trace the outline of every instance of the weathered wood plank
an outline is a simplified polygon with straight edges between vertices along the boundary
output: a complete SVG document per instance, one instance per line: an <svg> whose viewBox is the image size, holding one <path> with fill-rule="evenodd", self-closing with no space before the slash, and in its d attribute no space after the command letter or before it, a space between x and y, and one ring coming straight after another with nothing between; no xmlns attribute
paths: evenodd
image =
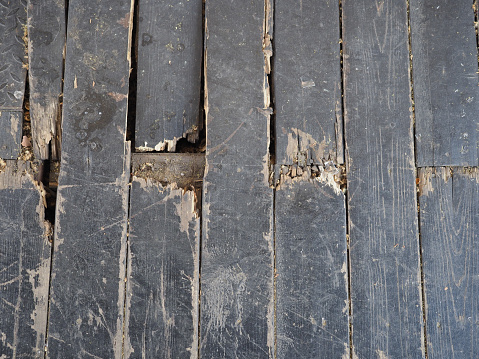
<svg viewBox="0 0 479 359"><path fill-rule="evenodd" d="M65 0L28 0L28 46L29 68L30 111L32 130L33 148L36 159L47 160L50 154L49 144L51 144L52 159L59 159L61 127L60 100L62 89L63 55L66 41Z"/></svg>
<svg viewBox="0 0 479 359"><path fill-rule="evenodd" d="M203 0L192 0L180 2L171 0L165 1L146 0L139 2L138 67L135 146L141 150L162 150L175 151L176 141L181 138L186 137L190 141L195 141L198 137L200 122L200 108L201 72L203 45Z"/></svg>
<svg viewBox="0 0 479 359"><path fill-rule="evenodd" d="M14 159L18 157L20 153L22 136L22 130L23 112L21 111L0 110L0 158L9 159Z"/></svg>
<svg viewBox="0 0 479 359"><path fill-rule="evenodd" d="M352 314L352 341L354 353L360 358L387 357L396 358L421 357L422 318L421 311L416 192L409 72L407 1L386 0L378 3L364 0L343 0L343 39L345 82L345 119L347 164Z"/></svg>
<svg viewBox="0 0 479 359"><path fill-rule="evenodd" d="M230 2L226 4L212 0L206 7L207 38L206 45L206 76L207 84L205 91L207 98L207 146L206 154L208 163L232 163L257 165L264 164L267 172L269 138L269 111L264 108L270 105L265 101L264 86L265 64L264 55L262 51L264 10L264 1L254 0L247 5L240 6Z"/></svg>
<svg viewBox="0 0 479 359"><path fill-rule="evenodd" d="M196 200L194 191L184 191L171 186L163 187L158 183L134 177L132 184L130 201L129 269L127 296L127 317L125 337L128 338L125 347L125 356L132 358L198 358L198 314L199 292L199 246L200 220L195 212Z"/></svg>
<svg viewBox="0 0 479 359"><path fill-rule="evenodd" d="M296 161L298 153L303 152L311 163L320 163L323 159L332 160L336 163L343 163L343 157L341 97L339 2L331 0L318 2L313 0L282 1L275 1L274 64L273 82L275 99L276 153L276 163L292 165Z"/></svg>
<svg viewBox="0 0 479 359"><path fill-rule="evenodd" d="M479 162L478 132L479 122L477 118L479 98L478 77L477 46L474 25L474 14L471 0L450 1L410 0L410 7L415 103L417 160L418 166L477 166Z"/></svg>
<svg viewBox="0 0 479 359"><path fill-rule="evenodd" d="M317 179L310 179L307 171L303 175L281 184L275 192L276 300L277 358L332 358L349 357L349 325L348 320L349 310L348 297L346 221L345 197L338 185L333 188Z"/></svg>
<svg viewBox="0 0 479 359"><path fill-rule="evenodd" d="M272 190L265 184L261 166L240 167L233 165L209 164L204 186L202 254L201 267L201 358L272 358L274 350L273 303L273 249L272 226Z"/></svg>
<svg viewBox="0 0 479 359"><path fill-rule="evenodd" d="M22 133L22 111L25 87L26 69L26 46L24 38L26 31L26 0L20 0L18 1L9 1L0 3L0 158L9 159L16 159L20 153Z"/></svg>
<svg viewBox="0 0 479 359"><path fill-rule="evenodd" d="M123 173L125 158L125 135L130 59L131 25L129 1L114 6L99 1L74 0L69 3L68 35L66 55L64 88L62 150L66 150L67 154L61 158L62 170L65 174L62 180L64 185L70 184L107 183L115 182Z"/></svg>
<svg viewBox="0 0 479 359"><path fill-rule="evenodd" d="M205 169L205 158L204 153L134 153L132 156L132 174L137 177L145 179L153 179L159 182L163 185L174 184L179 188L189 189L201 187Z"/></svg>
<svg viewBox="0 0 479 359"><path fill-rule="evenodd" d="M0 160L0 338L0 356L4 358L17 358L21 357L38 358L43 357L47 322L47 312L51 246L49 240L50 226L44 220L44 192L41 185L34 181L29 165L11 160L6 164Z"/></svg>
<svg viewBox="0 0 479 359"><path fill-rule="evenodd" d="M48 357L57 358L94 356L99 357L120 358L122 354L124 301L125 289L129 166L130 162L129 143L125 143L131 30L131 2L106 3L99 0L93 1L75 0L69 2L68 37L67 44L63 115L63 138L57 202L48 340Z"/></svg>
<svg viewBox="0 0 479 359"><path fill-rule="evenodd" d="M464 358L477 356L479 344L478 326L479 320L479 284L477 279L479 271L479 254L477 248L477 242L479 238L479 172L477 168L472 169L440 167L419 169L420 195L420 222L426 304L428 351L428 358Z"/></svg>
<svg viewBox="0 0 479 359"><path fill-rule="evenodd" d="M262 110L267 106L264 95L265 57L262 50L264 34L265 1L256 0L246 3L212 0L206 3L207 43L206 71L208 104L207 111L207 138L206 171L203 189L203 224L201 274L201 334L200 353L202 358L272 358L274 353L273 299L273 282L272 191L268 183L269 112Z"/></svg>

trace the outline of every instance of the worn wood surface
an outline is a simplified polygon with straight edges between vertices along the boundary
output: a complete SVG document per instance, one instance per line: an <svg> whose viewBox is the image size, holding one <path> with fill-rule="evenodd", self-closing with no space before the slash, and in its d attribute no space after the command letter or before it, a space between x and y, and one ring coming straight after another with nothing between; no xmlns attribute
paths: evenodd
<svg viewBox="0 0 479 359"><path fill-rule="evenodd" d="M50 158L50 144L51 146L51 158L55 160L59 159L61 127L60 98L62 91L63 65L63 59L66 37L66 12L64 0L28 0L28 52L29 70L30 112L32 129L33 147L36 159L46 160Z"/></svg>
<svg viewBox="0 0 479 359"><path fill-rule="evenodd" d="M269 112L266 108L270 103L265 103L264 86L265 63L262 49L264 12L265 2L255 0L247 5L240 6L233 3L221 4L213 0L206 8L207 38L206 42L207 84L205 91L207 95L207 163L248 164L257 165L266 164L269 144Z"/></svg>
<svg viewBox="0 0 479 359"><path fill-rule="evenodd" d="M127 222L129 169L130 160L128 143L125 143L128 87L131 21L130 2L108 3L99 0L93 1L74 0L69 2L69 11L63 115L63 141L57 202L48 340L48 357L97 357L120 358L122 354Z"/></svg>
<svg viewBox="0 0 479 359"><path fill-rule="evenodd" d="M354 354L361 358L396 358L421 357L422 337L416 194L409 77L407 1L388 0L378 3L362 0L343 0L343 40L345 80L345 117L347 164L352 316L352 342Z"/></svg>
<svg viewBox="0 0 479 359"><path fill-rule="evenodd" d="M28 164L14 161L0 162L0 338L0 357L5 358L18 358L22 357L35 358L43 357L47 322L48 289L50 273L50 258L51 248L49 240L50 227L44 220L44 192L42 186L35 182Z"/></svg>
<svg viewBox="0 0 479 359"><path fill-rule="evenodd" d="M346 221L345 198L338 186L334 188L315 179L307 179L307 172L303 175L280 185L275 192L276 302L277 358L332 358L349 357L349 329L348 318L349 310L348 299Z"/></svg>
<svg viewBox="0 0 479 359"><path fill-rule="evenodd" d="M428 358L471 358L477 355L479 344L478 326L479 294L479 284L477 280L479 269L479 257L477 246L479 235L479 169L439 167L419 169L419 187L420 221L427 322Z"/></svg>
<svg viewBox="0 0 479 359"><path fill-rule="evenodd" d="M306 357L377 358L474 357L477 351L477 254L475 248L478 217L477 167L477 148L477 40L474 36L472 1L392 0L292 1L281 0L154 2L87 0L60 0L0 0L0 159L0 190L0 359L26 357L71 358L285 358ZM28 120L22 130L24 102L31 111L35 158L52 159L59 155L57 118L63 117L61 161L16 163L23 143L22 159L30 158ZM62 51L68 21L62 116L58 112ZM201 124L203 91L206 116L206 136L198 146L184 143L196 140ZM27 44L30 55L30 107L24 100ZM136 138L136 153L132 156L127 138ZM464 167L421 168L430 165L457 164ZM44 219L55 219L54 236ZM341 73L345 100L341 105Z"/></svg>
<svg viewBox="0 0 479 359"><path fill-rule="evenodd" d="M415 103L417 160L418 166L477 166L479 162L478 132L479 122L477 118L479 98L477 49L472 2L468 0L450 1L410 0L410 7Z"/></svg>
<svg viewBox="0 0 479 359"><path fill-rule="evenodd" d="M200 353L202 358L269 358L273 356L274 347L273 304L273 280L272 191L268 184L268 148L269 124L263 110L265 106L263 87L265 64L262 48L265 13L264 1L255 1L244 3L230 1L226 2L212 0L206 4L207 40L207 89L208 101L207 124L207 163L203 191L203 224L201 274L201 331Z"/></svg>
<svg viewBox="0 0 479 359"><path fill-rule="evenodd" d="M26 0L19 0L17 1L5 1L0 4L0 158L9 159L16 159L20 153L22 134L22 113L25 87L26 69L27 69L25 33L26 33Z"/></svg>
<svg viewBox="0 0 479 359"><path fill-rule="evenodd" d="M169 184L174 185L179 188L190 189L202 187L202 182L205 170L205 158L204 153L134 153L132 156L132 174L139 178L155 180L159 182L164 186Z"/></svg>
<svg viewBox="0 0 479 359"><path fill-rule="evenodd" d="M132 358L196 358L198 354L198 314L199 292L199 251L200 221L195 211L196 203L195 193L191 190L184 192L171 186L163 187L160 183L133 177L130 201L129 266L127 301L127 315L126 338L130 338L125 345L126 356Z"/></svg>
<svg viewBox="0 0 479 359"><path fill-rule="evenodd" d="M181 138L186 137L190 142L198 138L200 123L200 108L201 72L203 45L203 0L192 0L180 2L171 0L165 1L146 0L139 2L138 59L138 67L135 146L143 151L162 150L175 151L176 141Z"/></svg>
<svg viewBox="0 0 479 359"><path fill-rule="evenodd" d="M16 159L20 154L21 145L22 137L22 130L23 112L21 111L0 110L0 158L9 159Z"/></svg>
<svg viewBox="0 0 479 359"><path fill-rule="evenodd" d="M205 179L203 199L203 227L201 273L201 333L200 352L202 358L268 358L273 357L274 345L273 310L273 249L272 226L272 190L265 184L261 166L244 167L238 172L239 167L234 165L209 164L208 173Z"/></svg>
<svg viewBox="0 0 479 359"><path fill-rule="evenodd" d="M322 1L320 7L315 0L295 1L280 0L275 2L274 57L273 85L275 102L276 162L290 165L297 161L298 152L303 153L310 163L322 163L323 159L343 163L341 96L339 3L332 0Z"/></svg>

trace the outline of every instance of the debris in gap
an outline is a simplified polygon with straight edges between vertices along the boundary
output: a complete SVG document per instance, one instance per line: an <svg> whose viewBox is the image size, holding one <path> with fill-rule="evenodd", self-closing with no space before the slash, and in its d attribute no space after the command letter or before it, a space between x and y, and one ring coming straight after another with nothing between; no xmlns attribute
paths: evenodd
<svg viewBox="0 0 479 359"><path fill-rule="evenodd" d="M32 134L30 113L29 90L28 79L25 90L24 98L23 111L23 123L22 132L23 132L21 152L19 158L21 160L26 161L30 161L34 160L34 157L32 143ZM27 73L27 79L29 78Z"/></svg>

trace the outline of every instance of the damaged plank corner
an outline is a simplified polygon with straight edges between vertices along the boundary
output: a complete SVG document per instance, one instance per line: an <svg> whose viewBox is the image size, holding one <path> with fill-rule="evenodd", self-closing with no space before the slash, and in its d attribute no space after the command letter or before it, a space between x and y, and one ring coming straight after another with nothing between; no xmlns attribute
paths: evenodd
<svg viewBox="0 0 479 359"><path fill-rule="evenodd" d="M38 357L44 353L45 335L47 323L48 294L49 288L51 243L50 245L51 229L49 222L45 220L45 192L42 185L35 180L29 163L18 161L6 161L0 160L0 237L1 247L6 250L0 254L0 312L0 328L2 339L0 343L0 353L8 357L21 357L33 354Z"/></svg>
<svg viewBox="0 0 479 359"><path fill-rule="evenodd" d="M178 144L182 139L193 144L199 139L202 126L202 113L200 95L202 91L203 27L203 0L193 0L186 2L144 0L139 3L138 14L142 21L138 21L138 42L135 146L137 151L144 152L160 151L175 152Z"/></svg>
<svg viewBox="0 0 479 359"><path fill-rule="evenodd" d="M285 185L291 186L298 182L307 181L321 183L331 188L336 195L344 194L346 190L346 175L344 165L337 165L332 161L322 161L322 165L306 165L303 157L299 156L299 162L292 165L275 165L275 168L273 178L273 187L279 190Z"/></svg>
<svg viewBox="0 0 479 359"><path fill-rule="evenodd" d="M275 138L277 163L292 165L298 152L307 152L310 159L308 164L319 163L322 158L328 158L339 164L343 163L342 97L341 58L339 12L339 2L331 2L320 7L315 0L303 0L300 6L291 6L286 2L275 2L274 57L273 86L275 109Z"/></svg>

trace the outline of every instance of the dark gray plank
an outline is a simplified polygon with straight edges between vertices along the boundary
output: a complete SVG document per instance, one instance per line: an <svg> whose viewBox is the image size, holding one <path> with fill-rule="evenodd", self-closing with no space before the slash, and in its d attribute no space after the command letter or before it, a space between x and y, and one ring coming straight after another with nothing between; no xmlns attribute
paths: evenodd
<svg viewBox="0 0 479 359"><path fill-rule="evenodd" d="M275 194L276 300L277 358L336 358L349 357L349 329L348 316L349 312L348 297L346 221L345 198L338 185L333 182L329 185L316 178L311 180L308 168L302 175L293 179L286 177L286 181L277 188Z"/></svg>
<svg viewBox="0 0 479 359"><path fill-rule="evenodd" d="M200 123L199 118L200 88L203 42L203 0L192 0L179 2L171 0L165 1L146 0L139 3L138 58L138 67L135 146L142 151L162 150L175 151L176 141L181 138L185 137L190 141L195 141L198 137Z"/></svg>
<svg viewBox="0 0 479 359"><path fill-rule="evenodd" d="M132 358L196 358L198 353L198 314L199 292L199 245L200 223L195 209L196 199L194 191L184 191L173 186L164 187L155 181L133 177L130 201L129 268L129 277L127 297L128 318L125 335L131 346L125 345L125 356Z"/></svg>
<svg viewBox="0 0 479 359"><path fill-rule="evenodd" d="M92 182L97 184L115 182L123 173L125 157L125 133L130 61L130 44L131 40L130 17L130 2L122 2L114 6L100 1L73 0L69 4L68 34L66 54L64 88L62 138L62 149L68 152L61 159L61 166L64 173L62 185L87 183Z"/></svg>
<svg viewBox="0 0 479 359"><path fill-rule="evenodd" d="M26 0L19 0L15 1L4 1L0 2L0 115L0 158L9 159L16 159L20 153L22 133L22 111L25 87L26 69L26 39L25 35L26 23Z"/></svg>
<svg viewBox="0 0 479 359"><path fill-rule="evenodd" d="M312 163L320 163L324 159L343 164L342 146L341 81L340 67L339 2L335 0L317 1L313 0L275 1L274 64L273 82L275 99L276 153L276 163L292 165L297 159L298 152L303 152Z"/></svg>
<svg viewBox="0 0 479 359"><path fill-rule="evenodd" d="M422 335L416 192L409 73L407 0L389 0L378 2L363 0L343 0L343 40L345 80L345 123L347 151L347 164L352 314L352 341L354 353L360 358L418 358L423 356L421 340Z"/></svg>
<svg viewBox="0 0 479 359"><path fill-rule="evenodd" d="M208 105L207 110L207 150L202 212L203 216L202 256L201 263L201 304L200 353L202 358L272 358L274 353L273 289L272 190L269 186L268 154L269 118L265 96L265 57L262 50L264 34L265 2L258 0L244 2L211 0L206 3L207 43L207 65L206 69Z"/></svg>
<svg viewBox="0 0 479 359"><path fill-rule="evenodd" d="M49 159L49 145L51 144L52 159L59 159L61 126L60 97L62 89L63 56L65 45L66 35L65 0L28 0L28 38L30 111L32 130L34 158L44 160Z"/></svg>
<svg viewBox="0 0 479 359"><path fill-rule="evenodd" d="M22 129L23 113L22 111L0 110L0 158L11 159L17 158L20 153L22 137Z"/></svg>
<svg viewBox="0 0 479 359"><path fill-rule="evenodd" d="M479 98L478 79L477 45L474 27L474 14L471 0L450 1L446 0L411 0L410 5L415 104L417 160L418 166L478 166L478 132L479 122L477 118Z"/></svg>
<svg viewBox="0 0 479 359"><path fill-rule="evenodd" d="M201 358L272 358L274 353L273 298L273 249L272 226L272 190L265 184L261 166L239 167L235 165L209 164L204 186L202 251L201 268L201 340L200 347Z"/></svg>
<svg viewBox="0 0 479 359"><path fill-rule="evenodd" d="M420 195L420 222L426 304L428 351L428 358L472 358L477 356L479 344L478 326L479 322L479 285L478 281L479 265L479 254L477 248L479 237L479 172L477 168L471 169L442 167L420 169L419 175Z"/></svg>
<svg viewBox="0 0 479 359"><path fill-rule="evenodd" d="M129 166L130 162L129 143L125 143L131 25L130 2L106 3L100 0L92 1L75 0L69 2L69 11L63 118L63 141L57 201L47 356L53 358L86 357L121 358L122 352L125 288Z"/></svg>
<svg viewBox="0 0 479 359"><path fill-rule="evenodd" d="M45 194L41 185L34 181L28 164L12 161L4 162L0 160L0 337L0 357L5 358L43 358L47 320L48 291L50 272L50 260L51 246L49 241L50 227L44 219L44 208Z"/></svg>
<svg viewBox="0 0 479 359"><path fill-rule="evenodd" d="M262 50L264 11L265 6L264 1L254 0L246 5L241 6L232 2L225 3L212 0L206 6L207 39L206 44L206 74L207 84L205 91L207 98L207 148L206 153L208 163L233 163L258 165L263 163L267 172L269 137L269 102L265 97L265 91L270 91L264 87L265 69L265 60Z"/></svg>

